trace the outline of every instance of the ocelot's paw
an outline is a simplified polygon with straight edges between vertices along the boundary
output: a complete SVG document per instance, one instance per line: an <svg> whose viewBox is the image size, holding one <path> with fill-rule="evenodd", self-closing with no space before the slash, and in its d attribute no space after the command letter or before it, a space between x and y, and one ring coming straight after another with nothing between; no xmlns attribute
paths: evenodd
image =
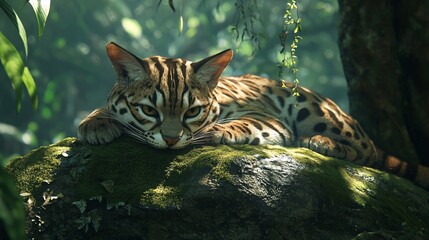
<svg viewBox="0 0 429 240"><path fill-rule="evenodd" d="M231 134L228 135L224 130L222 126L218 125L215 125L214 127L206 131L200 133L200 135L205 136L204 138L208 140L205 141L205 144L215 145L224 144L234 144L234 142Z"/></svg>
<svg viewBox="0 0 429 240"><path fill-rule="evenodd" d="M225 138L225 133L224 133L220 131L216 131L211 134L211 141L210 143L214 145L223 144L231 144L233 143L230 138L226 137Z"/></svg>
<svg viewBox="0 0 429 240"><path fill-rule="evenodd" d="M328 156L339 158L345 158L345 150L343 145L336 142L330 138L325 136L319 135L314 135L316 136L306 137L302 137L299 139L298 146L308 148L323 155Z"/></svg>
<svg viewBox="0 0 429 240"><path fill-rule="evenodd" d="M108 143L119 137L121 134L122 129L122 125L112 118L112 115L109 109L100 108L94 111L83 120L80 124L78 128L78 139L91 144L95 144L95 145Z"/></svg>

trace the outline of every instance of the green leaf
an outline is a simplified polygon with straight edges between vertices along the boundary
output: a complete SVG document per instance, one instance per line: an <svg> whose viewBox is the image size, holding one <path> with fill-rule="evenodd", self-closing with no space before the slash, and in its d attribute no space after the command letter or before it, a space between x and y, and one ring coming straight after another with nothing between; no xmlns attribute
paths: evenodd
<svg viewBox="0 0 429 240"><path fill-rule="evenodd" d="M36 90L37 90L35 82L28 68L28 67L25 66L23 71L22 78L23 81L25 86L26 86L28 93L30 97L33 109L37 109L38 105L38 99Z"/></svg>
<svg viewBox="0 0 429 240"><path fill-rule="evenodd" d="M79 209L80 213L84 213L86 209L87 204L85 200L81 200L77 201L71 203L76 206Z"/></svg>
<svg viewBox="0 0 429 240"><path fill-rule="evenodd" d="M43 33L44 29L47 19L50 9L50 0L29 0L29 2L31 5L35 13L38 25L38 35L39 39L41 38Z"/></svg>
<svg viewBox="0 0 429 240"><path fill-rule="evenodd" d="M21 106L22 90L23 84L27 89L34 109L38 108L37 107L37 102L36 85L32 76L28 69L25 65L21 57L16 49L10 41L0 32L0 60L9 78L11 79L12 85L16 92L17 96L17 110L19 113Z"/></svg>
<svg viewBox="0 0 429 240"><path fill-rule="evenodd" d="M175 12L175 8L174 5L173 0L169 0L169 3L168 3L173 12ZM163 0L161 0L158 2L157 9L158 9Z"/></svg>
<svg viewBox="0 0 429 240"><path fill-rule="evenodd" d="M300 24L296 24L294 31L295 34L301 31L302 31L302 26Z"/></svg>
<svg viewBox="0 0 429 240"><path fill-rule="evenodd" d="M17 240L26 239L25 232L25 216L22 201L17 192L14 182L11 177L4 172L3 168L0 167L0 225L3 225L9 238L6 237L6 239Z"/></svg>
<svg viewBox="0 0 429 240"><path fill-rule="evenodd" d="M25 55L27 56L28 54L28 46L26 32L24 27L19 17L13 8L4 0L0 0L0 7L5 13L8 17L13 23L16 27L23 43L25 51Z"/></svg>
<svg viewBox="0 0 429 240"><path fill-rule="evenodd" d="M173 12L175 12L175 8L174 5L173 0L169 0L169 5Z"/></svg>
<svg viewBox="0 0 429 240"><path fill-rule="evenodd" d="M183 16L181 15L179 19L179 36L182 34L183 30Z"/></svg>

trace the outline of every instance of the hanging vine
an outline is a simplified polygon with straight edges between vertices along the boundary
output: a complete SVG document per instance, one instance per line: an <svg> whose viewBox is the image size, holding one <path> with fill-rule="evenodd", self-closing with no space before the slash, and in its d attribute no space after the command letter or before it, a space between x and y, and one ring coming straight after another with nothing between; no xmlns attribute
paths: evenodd
<svg viewBox="0 0 429 240"><path fill-rule="evenodd" d="M299 81L297 77L297 74L299 70L297 66L298 56L297 58L296 52L298 48L298 45L301 39L300 33L302 29L297 2L296 0L287 0L285 12L283 18L283 29L279 36L280 40L281 48L280 54L282 54L282 60L279 66L279 78L281 79L283 87L288 87L284 78L285 73L285 69L288 69L294 79L292 88L293 96L299 97L298 89ZM292 38L293 39L289 40L290 29L293 29L292 34Z"/></svg>
<svg viewBox="0 0 429 240"><path fill-rule="evenodd" d="M250 41L252 45L253 49L252 55L258 50L261 48L260 43L260 35L255 29L255 25L257 22L261 23L260 17L259 19L257 0L236 0L235 6L237 13L237 18L235 23L231 29L231 31L235 39L239 46L246 41Z"/></svg>
<svg viewBox="0 0 429 240"><path fill-rule="evenodd" d="M285 10L283 16L283 27L279 36L281 49L279 53L283 56L281 62L278 66L279 68L279 77L282 82L282 86L292 88L293 96L298 97L299 95L298 91L299 81L297 76L298 70L298 58L296 54L301 38L300 34L302 30L301 22L302 20L300 16L298 7L297 0L286 0ZM235 24L232 26L231 31L239 47L243 42L248 41L250 42L253 48L252 55L261 48L261 35L255 30L257 23L261 24L261 20L258 11L257 0L236 0L235 5L237 16ZM286 68L293 77L292 86L286 83L285 76ZM173 11L176 11L173 1L175 0L168 0L168 4ZM183 29L183 19L181 15L179 25L180 33ZM158 5L159 6L163 0L159 0ZM183 0L182 0L182 4L181 8L183 8Z"/></svg>

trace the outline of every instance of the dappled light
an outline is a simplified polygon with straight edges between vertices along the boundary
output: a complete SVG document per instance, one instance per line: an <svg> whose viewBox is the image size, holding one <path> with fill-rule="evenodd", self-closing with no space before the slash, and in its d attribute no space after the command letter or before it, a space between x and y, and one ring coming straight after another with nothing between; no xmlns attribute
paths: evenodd
<svg viewBox="0 0 429 240"><path fill-rule="evenodd" d="M254 48L250 41L236 42L231 29L237 22L237 12L233 1L186 1L183 5L175 4L175 13L171 9L166 0L157 7L158 1L135 1L106 1L103 5L92 2L66 2L52 1L49 16L42 38L38 41L37 25L31 8L27 6L18 13L26 27L29 45L29 56L26 62L36 82L39 105L37 110L33 111L27 93L23 93L22 109L18 115L15 109L16 95L6 78L4 70L0 70L0 106L4 113L0 115L0 123L12 125L20 132L26 132L37 139L26 143L20 138L10 138L0 133L0 158L4 161L14 154L22 154L39 145L52 143L64 136L76 136L76 128L81 119L92 110L105 104L107 94L114 82L115 74L105 52L105 45L113 40L141 57L156 55L171 57L183 57L193 61L197 61L208 55L230 48L235 51L234 58L224 75L239 75L247 73L266 76L278 80L278 64L281 60L279 37L283 22L282 8L264 8L265 4L272 5L279 4L274 1L257 6L257 20L254 24L256 33L260 35L259 39L261 48L252 55ZM344 79L340 64L336 42L336 15L338 7L336 1L330 1L314 4L307 0L299 1L303 30L298 52L298 61L300 85L308 86L335 100L341 106L347 108L347 102ZM16 31L9 23L7 18L0 15L0 30L22 51ZM38 128L28 128L30 120ZM293 77L286 74L284 78L293 82ZM180 17L183 25L180 30Z"/></svg>

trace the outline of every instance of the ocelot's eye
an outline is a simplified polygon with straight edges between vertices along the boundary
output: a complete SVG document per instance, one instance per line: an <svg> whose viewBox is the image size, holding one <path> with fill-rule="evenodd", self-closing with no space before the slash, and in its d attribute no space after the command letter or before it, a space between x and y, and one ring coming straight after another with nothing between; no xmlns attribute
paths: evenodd
<svg viewBox="0 0 429 240"><path fill-rule="evenodd" d="M152 117L157 117L158 115L158 111L154 108L150 106L146 105L140 105L141 109L145 115Z"/></svg>
<svg viewBox="0 0 429 240"><path fill-rule="evenodd" d="M195 117L201 112L202 108L201 106L197 106L199 107L194 107L189 109L186 111L184 116L187 118L191 118Z"/></svg>

